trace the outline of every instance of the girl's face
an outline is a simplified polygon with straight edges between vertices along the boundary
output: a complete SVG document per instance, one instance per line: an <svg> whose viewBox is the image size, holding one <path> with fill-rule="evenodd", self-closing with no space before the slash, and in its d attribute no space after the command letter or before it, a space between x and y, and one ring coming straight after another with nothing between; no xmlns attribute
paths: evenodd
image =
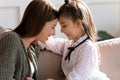
<svg viewBox="0 0 120 80"><path fill-rule="evenodd" d="M67 17L62 16L59 18L59 22L61 26L61 32L65 34L68 38L70 40L72 40L77 41L80 37L84 35L83 26L82 25L82 21L79 19L73 22L73 20L71 20L71 19Z"/></svg>
<svg viewBox="0 0 120 80"><path fill-rule="evenodd" d="M54 19L54 20L47 22L46 23L41 32L37 35L36 40L38 40L42 42L43 43L45 43L48 39L48 37L55 34L55 28L57 23L57 19Z"/></svg>

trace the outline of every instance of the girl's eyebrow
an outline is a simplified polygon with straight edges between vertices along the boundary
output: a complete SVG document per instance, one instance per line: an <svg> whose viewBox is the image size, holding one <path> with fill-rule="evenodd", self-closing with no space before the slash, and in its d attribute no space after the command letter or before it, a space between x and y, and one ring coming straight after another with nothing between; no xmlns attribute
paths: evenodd
<svg viewBox="0 0 120 80"><path fill-rule="evenodd" d="M60 24L65 24L65 22L61 22Z"/></svg>

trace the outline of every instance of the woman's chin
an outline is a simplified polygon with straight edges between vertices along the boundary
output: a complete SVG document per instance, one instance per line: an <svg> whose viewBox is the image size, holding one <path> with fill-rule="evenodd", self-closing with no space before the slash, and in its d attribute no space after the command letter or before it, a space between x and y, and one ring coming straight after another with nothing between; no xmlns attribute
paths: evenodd
<svg viewBox="0 0 120 80"><path fill-rule="evenodd" d="M47 43L45 42L49 39L48 38L44 40L43 43Z"/></svg>
<svg viewBox="0 0 120 80"><path fill-rule="evenodd" d="M45 43L47 41L45 40L39 40L40 42Z"/></svg>

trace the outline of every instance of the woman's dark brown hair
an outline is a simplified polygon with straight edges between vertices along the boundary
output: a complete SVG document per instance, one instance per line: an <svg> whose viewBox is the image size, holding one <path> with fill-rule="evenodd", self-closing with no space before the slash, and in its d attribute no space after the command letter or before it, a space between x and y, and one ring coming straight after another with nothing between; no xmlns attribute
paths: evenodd
<svg viewBox="0 0 120 80"><path fill-rule="evenodd" d="M34 0L32 1L31 1L29 5L27 7L25 11L21 22L18 26L14 31L17 33L23 38L36 37L34 36L38 35L43 28L46 22L56 19L58 17L57 15L57 11L52 7L54 6L49 5L51 4L44 0Z"/></svg>

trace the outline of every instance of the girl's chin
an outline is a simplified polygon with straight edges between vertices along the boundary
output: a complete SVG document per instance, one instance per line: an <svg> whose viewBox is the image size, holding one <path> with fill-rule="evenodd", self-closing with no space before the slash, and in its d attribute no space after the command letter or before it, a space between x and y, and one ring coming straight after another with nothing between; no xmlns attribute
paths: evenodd
<svg viewBox="0 0 120 80"><path fill-rule="evenodd" d="M72 40L72 38L68 37L69 40Z"/></svg>
<svg viewBox="0 0 120 80"><path fill-rule="evenodd" d="M70 38L67 39L75 41L74 40L76 39Z"/></svg>
<svg viewBox="0 0 120 80"><path fill-rule="evenodd" d="M69 40L72 40L72 38L68 35L66 35Z"/></svg>

